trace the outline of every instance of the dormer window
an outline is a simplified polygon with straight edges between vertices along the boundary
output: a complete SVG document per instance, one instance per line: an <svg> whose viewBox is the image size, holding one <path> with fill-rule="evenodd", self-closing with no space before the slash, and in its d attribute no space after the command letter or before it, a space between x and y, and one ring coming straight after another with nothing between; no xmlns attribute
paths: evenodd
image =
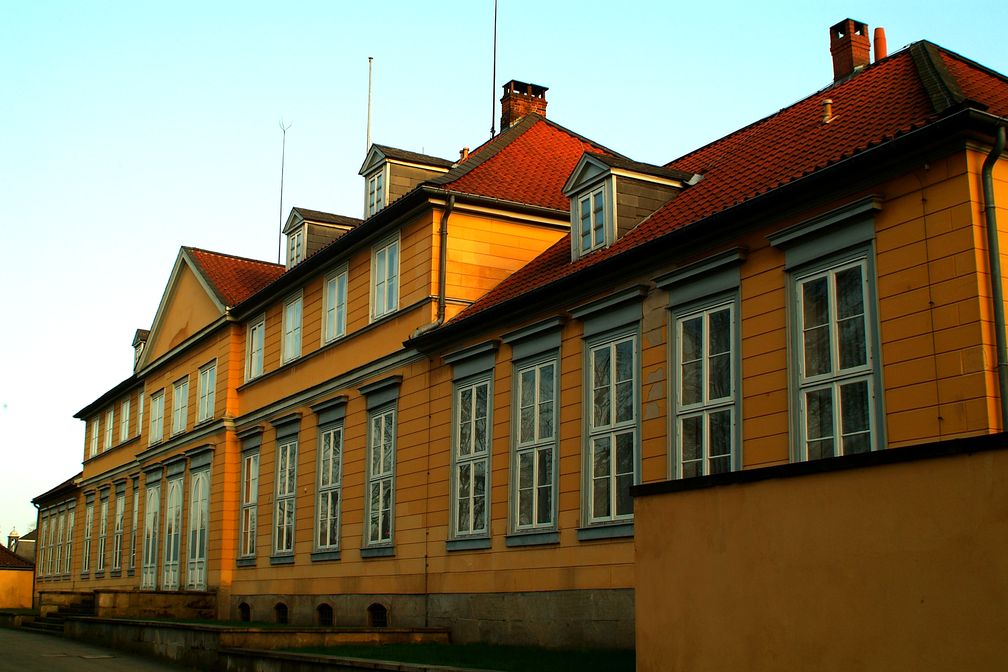
<svg viewBox="0 0 1008 672"><path fill-rule="evenodd" d="M367 188L368 192L367 197L366 216L369 217L375 214L383 208L385 204L384 169L368 177L367 182Z"/></svg>
<svg viewBox="0 0 1008 672"><path fill-rule="evenodd" d="M305 256L305 231L303 227L288 234L288 246L287 267L289 268L303 260Z"/></svg>
<svg viewBox="0 0 1008 672"><path fill-rule="evenodd" d="M609 246L663 206L685 188L699 180L698 176L675 169L632 161L624 157L586 152L575 167L563 188L563 194L570 199L571 233L571 257L575 260L598 249Z"/></svg>
<svg viewBox="0 0 1008 672"><path fill-rule="evenodd" d="M579 247L582 254L607 244L607 233L611 228L607 221L605 203L605 190L603 185L578 198L576 218L578 223Z"/></svg>

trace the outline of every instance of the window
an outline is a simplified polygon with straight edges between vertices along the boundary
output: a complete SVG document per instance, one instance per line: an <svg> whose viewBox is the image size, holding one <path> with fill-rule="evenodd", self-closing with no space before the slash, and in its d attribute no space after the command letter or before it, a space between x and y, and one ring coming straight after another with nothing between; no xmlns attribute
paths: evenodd
<svg viewBox="0 0 1008 672"><path fill-rule="evenodd" d="M71 508L68 513L65 542L64 567L64 573L68 575L72 572L72 544L75 519L75 509Z"/></svg>
<svg viewBox="0 0 1008 672"><path fill-rule="evenodd" d="M49 519L48 517L44 517L41 522L41 531L38 537L38 553L39 571L41 575L45 575L49 573L46 567L46 563L45 559L48 536Z"/></svg>
<svg viewBox="0 0 1008 672"><path fill-rule="evenodd" d="M258 492L259 453L244 454L242 468L241 528L239 555L245 557L254 556L256 552L256 512Z"/></svg>
<svg viewBox="0 0 1008 672"><path fill-rule="evenodd" d="M94 507L93 503L88 503L86 507L83 551L82 562L82 574L87 574L90 570L90 561L92 533L94 521ZM42 541L44 543L44 535Z"/></svg>
<svg viewBox="0 0 1008 672"><path fill-rule="evenodd" d="M577 234L579 238L579 250L581 254L606 245L607 231L605 199L605 184L577 198Z"/></svg>
<svg viewBox="0 0 1008 672"><path fill-rule="evenodd" d="M676 477L690 477L727 472L734 469L736 409L734 346L736 330L733 303L722 304L686 313L676 319L674 340L676 349L675 432L677 450Z"/></svg>
<svg viewBox="0 0 1008 672"><path fill-rule="evenodd" d="M554 527L555 495L556 432L556 359L544 361L517 369L515 407L517 411L514 458L515 491L513 520L515 531Z"/></svg>
<svg viewBox="0 0 1008 672"><path fill-rule="evenodd" d="M90 442L89 457L94 457L98 455L99 439L99 420L97 417L92 420L91 427Z"/></svg>
<svg viewBox="0 0 1008 672"><path fill-rule="evenodd" d="M183 479L179 477L168 481L165 514L165 545L164 554L162 588L166 590L176 590L179 586L179 558L181 535L182 507L182 485Z"/></svg>
<svg viewBox="0 0 1008 672"><path fill-rule="evenodd" d="M145 523L141 581L141 588L154 589L156 585L157 557L159 538L158 529L160 514L160 485L147 485L145 503Z"/></svg>
<svg viewBox="0 0 1008 672"><path fill-rule="evenodd" d="M113 541L112 571L117 571L121 570L122 562L122 541L124 528L125 496L124 492L116 494L114 526L113 530L114 534Z"/></svg>
<svg viewBox="0 0 1008 672"><path fill-rule="evenodd" d="M201 368L199 372L198 389L198 407L197 422L202 422L213 418L214 414L215 397L216 375L216 362L213 362Z"/></svg>
<svg viewBox="0 0 1008 672"><path fill-rule="evenodd" d="M285 363L301 356L302 294L290 298L284 303L283 320L283 344L282 361Z"/></svg>
<svg viewBox="0 0 1008 672"><path fill-rule="evenodd" d="M109 408L106 412L105 417L105 433L103 450L107 451L113 446L113 438L114 416L113 408Z"/></svg>
<svg viewBox="0 0 1008 672"><path fill-rule="evenodd" d="M305 250L304 246L305 234L303 227L288 233L288 248L287 267L289 268L303 260L305 256Z"/></svg>
<svg viewBox="0 0 1008 672"><path fill-rule="evenodd" d="M137 425L137 436L141 435L144 418L145 389L141 388L138 392L138 402Z"/></svg>
<svg viewBox="0 0 1008 672"><path fill-rule="evenodd" d="M120 429L119 440L121 444L129 438L129 427L131 404L131 400L128 398L121 402L120 419Z"/></svg>
<svg viewBox="0 0 1008 672"><path fill-rule="evenodd" d="M632 519L633 510L630 488L634 484L637 446L636 406L637 374L636 337L630 336L590 345L588 351L588 378L585 382L588 389L588 504L588 523L606 522Z"/></svg>
<svg viewBox="0 0 1008 672"><path fill-rule="evenodd" d="M398 234L393 238L385 241L373 249L372 256L372 319L377 319L396 310L398 306L399 241Z"/></svg>
<svg viewBox="0 0 1008 672"><path fill-rule="evenodd" d="M453 471L451 491L454 505L452 513L454 536L486 535L488 531L488 505L490 442L490 380L482 380L477 382L460 385L456 387L455 404Z"/></svg>
<svg viewBox="0 0 1008 672"><path fill-rule="evenodd" d="M98 549L96 565L96 572L100 573L104 571L105 565L106 548L108 513L109 509L108 497L103 497L100 502L100 513L98 543Z"/></svg>
<svg viewBox="0 0 1008 672"><path fill-rule="evenodd" d="M65 511L60 511L58 518L58 529L55 542L54 574L59 574L61 571L63 566L61 561L64 538L65 520Z"/></svg>
<svg viewBox="0 0 1008 672"><path fill-rule="evenodd" d="M384 167L376 173L370 176L367 181L367 201L366 216L369 217L380 211L385 206L384 181Z"/></svg>
<svg viewBox="0 0 1008 672"><path fill-rule="evenodd" d="M277 454L276 502L274 521L274 553L292 553L294 548L295 513L297 448L297 440L292 440L278 445Z"/></svg>
<svg viewBox="0 0 1008 672"><path fill-rule="evenodd" d="M150 423L150 430L149 443L152 444L159 442L163 439L164 390L160 390L151 396Z"/></svg>
<svg viewBox="0 0 1008 672"><path fill-rule="evenodd" d="M395 410L390 408L369 413L368 473L367 492L366 545L392 544L394 505L393 479L395 458Z"/></svg>
<svg viewBox="0 0 1008 672"><path fill-rule="evenodd" d="M318 479L317 490L318 494L317 513L317 536L316 545L318 550L337 550L339 546L339 530L341 495L341 479L343 427L331 427L320 432Z"/></svg>
<svg viewBox="0 0 1008 672"><path fill-rule="evenodd" d="M799 381L799 399L801 418L800 459L815 459L870 451L875 444L875 379L872 360L871 336L866 308L869 295L867 261L862 258L810 273L796 275L796 299Z"/></svg>
<svg viewBox="0 0 1008 672"><path fill-rule="evenodd" d="M323 344L345 335L346 325L347 278L346 268L326 278L324 288L324 311Z"/></svg>
<svg viewBox="0 0 1008 672"><path fill-rule="evenodd" d="M133 483L132 508L132 513L130 541L129 570L135 570L136 562L137 533L139 500L139 490L137 481L135 479Z"/></svg>
<svg viewBox="0 0 1008 672"><path fill-rule="evenodd" d="M188 376L174 383L173 390L172 433L174 435L185 431L187 424L188 400Z"/></svg>
<svg viewBox="0 0 1008 672"><path fill-rule="evenodd" d="M260 316L257 320L251 323L248 328L247 339L247 345L246 380L250 380L262 375L264 368L264 358L263 360L264 349L265 316Z"/></svg>
<svg viewBox="0 0 1008 672"><path fill-rule="evenodd" d="M190 490L188 553L187 588L194 590L202 590L206 588L207 533L208 527L208 470L203 470L192 474Z"/></svg>

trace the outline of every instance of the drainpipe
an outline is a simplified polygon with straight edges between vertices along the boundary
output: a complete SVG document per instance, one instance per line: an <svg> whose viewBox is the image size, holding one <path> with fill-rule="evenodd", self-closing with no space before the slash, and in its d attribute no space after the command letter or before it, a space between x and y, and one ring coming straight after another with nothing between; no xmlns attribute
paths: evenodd
<svg viewBox="0 0 1008 672"><path fill-rule="evenodd" d="M1006 139L1005 125L998 127L994 146L982 166L982 179L985 209L985 222L987 233L988 250L993 302L1000 392L1001 430L1008 431L1008 345L1006 345L1006 326L1003 284L999 247L999 240L996 217L993 182L993 168L1005 148Z"/></svg>
<svg viewBox="0 0 1008 672"><path fill-rule="evenodd" d="M444 322L446 309L446 272L447 250L448 220L453 210L455 203L455 194L450 194L448 198L441 217L439 243L440 248L439 255L438 300L437 317L435 321L417 328L412 333L410 339L416 338L441 326Z"/></svg>

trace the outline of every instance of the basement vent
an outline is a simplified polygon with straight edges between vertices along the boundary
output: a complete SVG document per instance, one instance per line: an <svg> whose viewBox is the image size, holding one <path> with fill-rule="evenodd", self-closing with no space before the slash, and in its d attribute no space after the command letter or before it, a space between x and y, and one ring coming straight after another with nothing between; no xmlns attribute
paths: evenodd
<svg viewBox="0 0 1008 672"><path fill-rule="evenodd" d="M288 608L286 604L281 601L274 606L274 612L275 622L279 624L288 624Z"/></svg>
<svg viewBox="0 0 1008 672"><path fill-rule="evenodd" d="M324 603L317 606L317 621L319 626L332 626L334 623L334 615L333 608L328 604Z"/></svg>
<svg viewBox="0 0 1008 672"><path fill-rule="evenodd" d="M388 610L384 605L377 603L373 603L367 608L368 618L368 623L369 627L377 628L388 627Z"/></svg>
<svg viewBox="0 0 1008 672"><path fill-rule="evenodd" d="M239 620L243 622L251 622L251 606L247 603L243 602L238 606L239 616Z"/></svg>

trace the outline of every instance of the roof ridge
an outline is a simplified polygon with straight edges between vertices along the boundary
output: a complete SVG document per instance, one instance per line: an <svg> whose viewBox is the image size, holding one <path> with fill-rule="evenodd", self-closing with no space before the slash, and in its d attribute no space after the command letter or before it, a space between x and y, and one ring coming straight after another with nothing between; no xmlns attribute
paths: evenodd
<svg viewBox="0 0 1008 672"><path fill-rule="evenodd" d="M925 40L921 40L910 45L909 51L921 83L932 104L935 112L942 113L961 104L965 99L959 84L949 71L938 52L938 46Z"/></svg>
<svg viewBox="0 0 1008 672"><path fill-rule="evenodd" d="M542 116L535 113L526 114L517 122L478 148L479 152L470 152L470 157L455 166L444 175L430 179L425 183L440 186L447 185L461 178L496 156L518 138L535 125L540 120L546 120Z"/></svg>

